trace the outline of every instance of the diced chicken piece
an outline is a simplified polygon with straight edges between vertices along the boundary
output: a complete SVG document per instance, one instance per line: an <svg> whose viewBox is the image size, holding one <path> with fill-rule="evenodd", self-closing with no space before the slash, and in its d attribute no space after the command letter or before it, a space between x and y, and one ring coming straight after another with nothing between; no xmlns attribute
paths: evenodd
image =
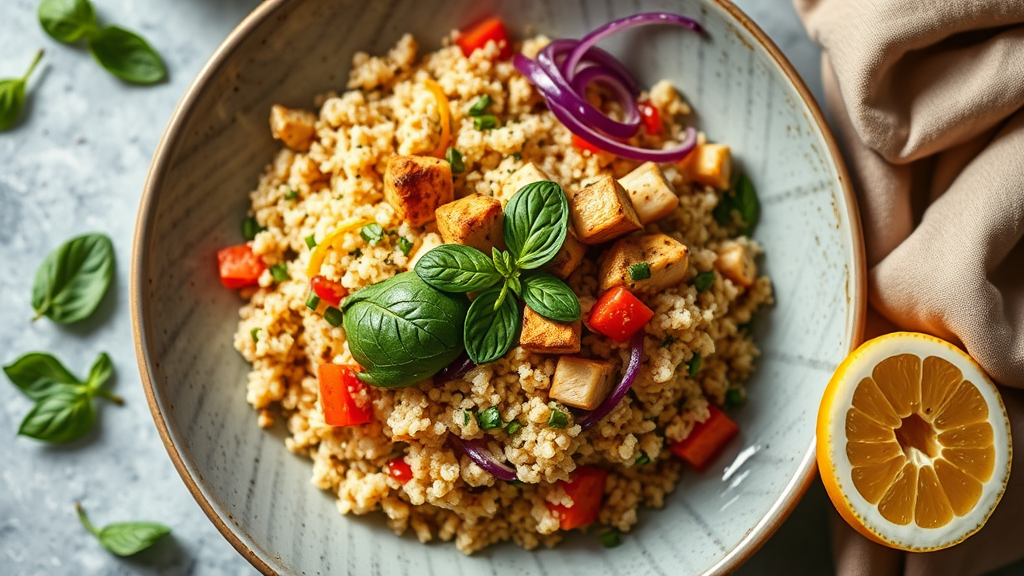
<svg viewBox="0 0 1024 576"><path fill-rule="evenodd" d="M750 287L755 282L757 275L757 267L752 254L745 245L733 240L727 240L722 243L718 250L718 257L713 266L723 275L742 287Z"/></svg>
<svg viewBox="0 0 1024 576"><path fill-rule="evenodd" d="M563 356L559 358L549 391L549 397L560 402L565 405L587 410L592 410L598 407L611 391L612 383L613 367L610 363L571 356Z"/></svg>
<svg viewBox="0 0 1024 576"><path fill-rule="evenodd" d="M581 343L581 321L577 320L573 322L560 322L548 319L533 311L529 306L524 306L523 321L520 337L519 344L526 351L544 354L575 354L580 351Z"/></svg>
<svg viewBox="0 0 1024 576"><path fill-rule="evenodd" d="M537 167L534 163L530 162L525 165L511 175L496 197L500 200L503 206L507 203L518 190L529 184L542 181L548 181L553 180L546 173Z"/></svg>
<svg viewBox="0 0 1024 576"><path fill-rule="evenodd" d="M571 218L579 240L585 244L599 244L642 228L629 196L618 182L610 176L605 176L574 194L569 202Z"/></svg>
<svg viewBox="0 0 1024 576"><path fill-rule="evenodd" d="M501 202L496 198L475 194L441 206L436 210L437 227L445 243L458 244L474 247L490 256L494 247L504 251L505 247L503 232L503 215Z"/></svg>
<svg viewBox="0 0 1024 576"><path fill-rule="evenodd" d="M561 249L554 257L543 269L564 280L581 264L585 255L587 247L581 243L575 233L570 226Z"/></svg>
<svg viewBox="0 0 1024 576"><path fill-rule="evenodd" d="M422 225L434 220L437 208L452 201L454 197L452 177L450 166L445 160L424 156L392 156L388 161L384 176L384 196L400 218L414 225Z"/></svg>
<svg viewBox="0 0 1024 576"><path fill-rule="evenodd" d="M617 285L624 285L632 291L654 293L680 284L686 276L689 267L687 247L670 236L663 234L646 234L640 236L621 239L612 246L602 257L599 268L600 290L605 291Z"/></svg>
<svg viewBox="0 0 1024 576"><path fill-rule="evenodd" d="M645 162L618 181L628 193L640 223L644 225L664 217L671 213L680 204L677 194L660 169L654 162Z"/></svg>
<svg viewBox="0 0 1024 576"><path fill-rule="evenodd" d="M728 190L731 180L731 152L728 146L717 144L700 144L689 155L684 158L682 162L689 179L702 185L711 186L719 190Z"/></svg>
<svg viewBox="0 0 1024 576"><path fill-rule="evenodd" d="M412 255L407 264L407 269L412 270L420 258L425 254L434 248L443 244L443 241L439 235L435 233L430 233L424 236L419 246L415 246Z"/></svg>
<svg viewBox="0 0 1024 576"><path fill-rule="evenodd" d="M302 152L309 149L316 135L315 129L316 115L309 111L298 109L292 109L279 105L273 105L271 109L270 120L271 133L275 139L282 140L289 149Z"/></svg>

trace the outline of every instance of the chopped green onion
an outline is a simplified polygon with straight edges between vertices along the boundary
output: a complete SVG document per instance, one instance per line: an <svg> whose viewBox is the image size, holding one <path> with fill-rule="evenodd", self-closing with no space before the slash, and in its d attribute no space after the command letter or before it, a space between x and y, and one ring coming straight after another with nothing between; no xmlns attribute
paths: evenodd
<svg viewBox="0 0 1024 576"><path fill-rule="evenodd" d="M621 536L619 531L614 528L600 535L601 544L606 548L613 548L619 546L621 543Z"/></svg>
<svg viewBox="0 0 1024 576"><path fill-rule="evenodd" d="M276 264L269 267L275 283L279 283L292 279L288 271L286 266L283 264Z"/></svg>
<svg viewBox="0 0 1024 576"><path fill-rule="evenodd" d="M698 372L700 368L702 363L702 359L701 355L695 353L691 359L688 364L688 372L690 376L694 376Z"/></svg>
<svg viewBox="0 0 1024 576"><path fill-rule="evenodd" d="M321 299L315 293L311 292L307 298L305 303L307 307L313 310L316 310L320 303Z"/></svg>
<svg viewBox="0 0 1024 576"><path fill-rule="evenodd" d="M305 238L305 242L308 248L312 249L316 247L317 243L315 239L315 234L311 234L311 235Z"/></svg>
<svg viewBox="0 0 1024 576"><path fill-rule="evenodd" d="M643 465L647 464L651 462L649 455L645 452L641 451L640 456L636 458L635 463L638 465Z"/></svg>
<svg viewBox="0 0 1024 576"><path fill-rule="evenodd" d="M384 229L378 224L373 223L363 226L360 230L360 236L372 246L376 246L384 237Z"/></svg>
<svg viewBox="0 0 1024 576"><path fill-rule="evenodd" d="M478 130L488 130L494 128L499 124L496 116L488 114L481 116L473 117L474 127Z"/></svg>
<svg viewBox="0 0 1024 576"><path fill-rule="evenodd" d="M661 342L660 347L668 347L677 342L676 338L668 334Z"/></svg>
<svg viewBox="0 0 1024 576"><path fill-rule="evenodd" d="M564 429L568 424L568 415L564 412L558 409L552 409L548 421L548 425L553 428Z"/></svg>
<svg viewBox="0 0 1024 576"><path fill-rule="evenodd" d="M725 408L734 408L743 404L745 400L745 395L739 388L731 388L727 390L725 397Z"/></svg>
<svg viewBox="0 0 1024 576"><path fill-rule="evenodd" d="M488 430L496 428L501 426L502 422L499 410L495 405L482 411L477 414L477 421L481 429Z"/></svg>
<svg viewBox="0 0 1024 576"><path fill-rule="evenodd" d="M471 416L470 411L466 410L463 410L463 426L468 426L470 422Z"/></svg>
<svg viewBox="0 0 1024 576"><path fill-rule="evenodd" d="M715 279L715 273L713 270L700 273L694 278L693 283L698 292L704 292L710 289L714 285Z"/></svg>
<svg viewBox="0 0 1024 576"><path fill-rule="evenodd" d="M461 153L453 147L449 147L446 151L445 158L450 165L452 173L455 174L461 173L465 171L465 167Z"/></svg>
<svg viewBox="0 0 1024 576"><path fill-rule="evenodd" d="M505 432L510 436L515 434L522 428L522 424L517 421L513 420L507 424L505 428Z"/></svg>
<svg viewBox="0 0 1024 576"><path fill-rule="evenodd" d="M492 104L492 100L490 96L485 94L479 97L468 111L468 116L477 117L485 115L487 109Z"/></svg>
<svg viewBox="0 0 1024 576"><path fill-rule="evenodd" d="M242 231L243 237L247 240L253 240L259 232L260 232L266 229L260 227L255 217L249 216L244 219L242 223Z"/></svg>
<svg viewBox="0 0 1024 576"><path fill-rule="evenodd" d="M412 241L409 240L405 237L401 237L398 242L398 246L401 252L407 257L408 257L414 245Z"/></svg>
<svg viewBox="0 0 1024 576"><path fill-rule="evenodd" d="M325 320L333 327L337 327L341 325L343 317L342 313L337 307L330 306L325 310L323 315Z"/></svg>
<svg viewBox="0 0 1024 576"><path fill-rule="evenodd" d="M254 343L258 343L259 342L259 338L258 334L261 329L257 327L258 328L253 328L250 332L250 334Z"/></svg>
<svg viewBox="0 0 1024 576"><path fill-rule="evenodd" d="M293 200L297 198L298 196L298 192L293 189L289 189L287 193L284 195L284 199L287 200Z"/></svg>
<svg viewBox="0 0 1024 576"><path fill-rule="evenodd" d="M651 277L650 264L647 262L642 262L631 265L628 269L631 281L636 281L648 279Z"/></svg>

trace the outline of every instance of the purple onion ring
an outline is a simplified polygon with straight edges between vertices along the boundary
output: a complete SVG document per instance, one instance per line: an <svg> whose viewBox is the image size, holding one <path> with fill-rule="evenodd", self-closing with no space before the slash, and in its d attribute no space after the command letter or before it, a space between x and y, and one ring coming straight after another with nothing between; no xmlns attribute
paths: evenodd
<svg viewBox="0 0 1024 576"><path fill-rule="evenodd" d="M645 332L640 330L632 336L630 343L631 354L629 363L620 382L608 397L594 410L577 422L583 431L590 428L609 414L622 400L634 382L640 370L643 356Z"/></svg>

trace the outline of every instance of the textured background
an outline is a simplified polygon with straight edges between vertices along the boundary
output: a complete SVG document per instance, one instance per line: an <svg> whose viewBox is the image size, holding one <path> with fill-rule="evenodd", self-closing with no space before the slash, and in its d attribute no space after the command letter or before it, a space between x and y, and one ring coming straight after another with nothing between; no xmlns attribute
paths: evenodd
<svg viewBox="0 0 1024 576"><path fill-rule="evenodd" d="M99 351L109 352L118 371L112 388L127 400L123 407L100 401L98 423L87 437L69 446L53 447L14 435L30 403L10 385L0 384L0 576L157 574L166 575L256 574L215 530L188 493L166 455L147 408L135 363L127 301L128 265L137 206L151 156L178 99L221 40L259 2L255 0L94 0L101 22L119 24L142 33L161 53L169 69L169 81L154 87L135 87L122 83L99 68L83 48L61 45L45 35L36 21L37 0L0 0L0 77L21 76L38 47L48 52L30 83L30 94L21 125L0 136L0 250L8 271L0 276L0 363L7 364L21 354L35 350L54 352L72 372L84 376ZM113 237L118 263L116 282L96 315L85 324L65 329L43 319L32 324L29 300L34 271L47 252L70 236L99 230ZM831 570L826 524L827 497L817 483L781 531L740 572L746 574L830 574ZM774 39L820 99L819 49L806 36L787 0L738 0L738 4ZM72 506L81 500L96 524L133 519L149 519L171 525L175 534L148 551L128 560L108 555L78 523Z"/></svg>

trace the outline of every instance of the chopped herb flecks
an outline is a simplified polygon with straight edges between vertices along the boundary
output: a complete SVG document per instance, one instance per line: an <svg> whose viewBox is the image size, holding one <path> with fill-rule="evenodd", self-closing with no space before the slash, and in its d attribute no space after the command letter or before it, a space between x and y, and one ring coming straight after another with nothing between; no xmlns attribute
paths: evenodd
<svg viewBox="0 0 1024 576"><path fill-rule="evenodd" d="M701 366L702 362L702 357L698 354L694 354L692 359L688 362L688 372L690 376L694 376L699 370Z"/></svg>
<svg viewBox="0 0 1024 576"><path fill-rule="evenodd" d="M336 327L340 326L342 322L343 318L342 312L337 308L332 306L327 308L324 312L324 318L331 326Z"/></svg>
<svg viewBox="0 0 1024 576"><path fill-rule="evenodd" d="M707 271L699 274L694 278L693 283L698 292L704 292L710 289L714 285L715 279L715 271Z"/></svg>
<svg viewBox="0 0 1024 576"><path fill-rule="evenodd" d="M453 147L449 147L446 151L445 158L450 165L452 173L455 174L463 173L465 171L465 167L461 153Z"/></svg>
<svg viewBox="0 0 1024 576"><path fill-rule="evenodd" d="M497 127L498 123L498 120L496 116L489 114L481 116L473 117L474 127L478 130L488 130Z"/></svg>
<svg viewBox="0 0 1024 576"><path fill-rule="evenodd" d="M569 421L568 416L566 413L558 409L552 409L549 417L548 424L551 428L563 429L567 426Z"/></svg>
<svg viewBox="0 0 1024 576"><path fill-rule="evenodd" d="M283 264L276 264L269 267L274 280L276 284L282 282L292 279L288 271L286 266Z"/></svg>
<svg viewBox="0 0 1024 576"><path fill-rule="evenodd" d="M316 294L311 292L307 298L305 305L312 310L316 310L319 305L321 300Z"/></svg>
<svg viewBox="0 0 1024 576"><path fill-rule="evenodd" d="M311 235L305 238L305 244L306 244L308 248L312 249L316 247L317 243L315 239L315 234L311 234Z"/></svg>
<svg viewBox="0 0 1024 576"><path fill-rule="evenodd" d="M378 224L373 223L363 226L360 230L360 236L371 246L376 246L384 237L384 229Z"/></svg>
<svg viewBox="0 0 1024 576"><path fill-rule="evenodd" d="M477 117L485 115L487 110L493 102L490 96L485 94L479 97L474 103L468 111L468 114L473 117Z"/></svg>
<svg viewBox="0 0 1024 576"><path fill-rule="evenodd" d="M513 420L507 424L505 428L505 432L510 436L515 434L522 428L522 424L517 421Z"/></svg>
<svg viewBox="0 0 1024 576"><path fill-rule="evenodd" d="M631 265L628 269L631 281L635 281L649 279L651 276L650 264L647 262L642 262Z"/></svg>
<svg viewBox="0 0 1024 576"><path fill-rule="evenodd" d="M499 409L495 406L493 406L482 411L477 414L477 422L481 429L488 430L500 427L502 423Z"/></svg>

